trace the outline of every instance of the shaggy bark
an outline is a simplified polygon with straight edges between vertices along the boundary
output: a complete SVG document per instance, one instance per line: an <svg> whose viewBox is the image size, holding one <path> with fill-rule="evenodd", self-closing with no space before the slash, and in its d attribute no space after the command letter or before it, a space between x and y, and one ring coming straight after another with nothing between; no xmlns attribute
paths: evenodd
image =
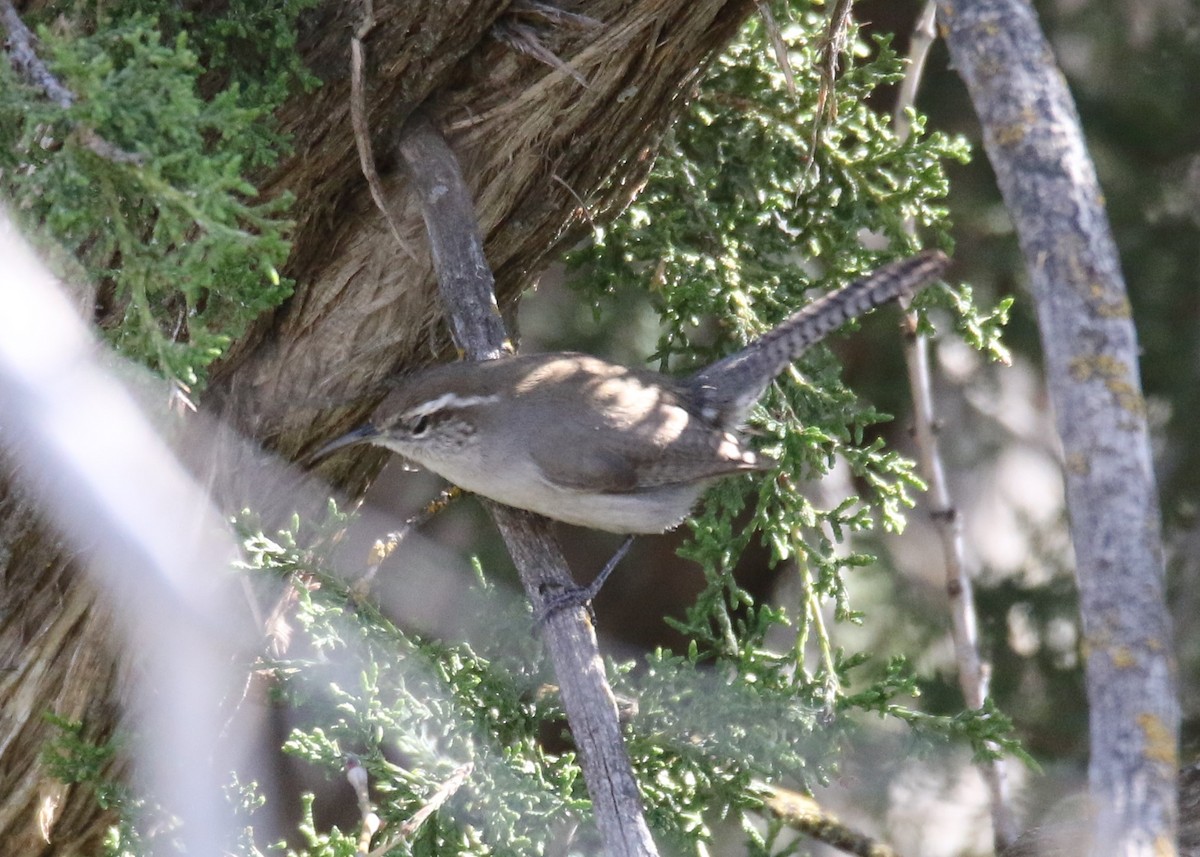
<svg viewBox="0 0 1200 857"><path fill-rule="evenodd" d="M472 188L502 307L509 306L548 256L570 241L586 215L600 221L622 207L645 178L659 135L686 100L706 57L729 40L754 5L752 0L586 0L571 9L598 22L594 28L565 27L546 20L537 25L541 44L570 67L554 67L515 51L490 35L512 8L501 0L412 0L377 5L375 27L366 38L368 110L389 198L409 199L395 213L415 260L400 254L361 177L349 116L349 40L358 22L354 5L326 2L313 11L301 43L305 61L325 85L288 103L279 117L295 137L295 152L263 183L267 194L295 194L295 248L284 273L298 283L293 297L239 342L217 370L202 406L270 449L293 459L362 419L383 394L385 379L402 368L430 361L448 346L417 206L398 186L386 144L416 107L428 108L451 137ZM88 794L56 784L37 760L52 731L42 716L47 711L86 723L85 736L103 740L118 722L118 665L104 611L5 465L10 478L0 489L0 696L7 701L0 725L0 840L10 852L31 855L94 852L107 819ZM351 494L363 490L382 464L383 454L366 450L358 457L341 455L324 474ZM259 474L231 447L222 466L234 493ZM585 89L569 71L587 79Z"/></svg>

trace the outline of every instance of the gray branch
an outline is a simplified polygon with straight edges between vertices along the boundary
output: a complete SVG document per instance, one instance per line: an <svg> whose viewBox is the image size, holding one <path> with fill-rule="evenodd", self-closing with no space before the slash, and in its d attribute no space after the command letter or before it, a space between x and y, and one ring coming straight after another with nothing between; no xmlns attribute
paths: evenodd
<svg viewBox="0 0 1200 857"><path fill-rule="evenodd" d="M984 142L1024 253L1044 351L1048 386L1060 436L1085 638L1086 674L1090 712L1090 779L1093 853L1111 855L1166 853L1175 843L1178 713L1170 623L1165 603L1161 523L1138 366L1138 346L1129 303L1093 165L1087 153L1074 103L1027 0L939 0L940 19L954 64L967 85L984 131Z"/></svg>
<svg viewBox="0 0 1200 857"><path fill-rule="evenodd" d="M399 151L418 196L429 236L442 301L457 346L471 360L495 359L511 350L495 300L493 275L484 254L471 193L463 178L456 155L427 117L419 113L408 122L400 136ZM561 689L563 705L579 752L599 831L610 856L657 855L645 818L640 795L621 735L617 709L603 669L594 631L584 608L557 611L546 620L541 631ZM492 503L488 503L537 615L543 615L546 597L574 584L547 519Z"/></svg>
<svg viewBox="0 0 1200 857"><path fill-rule="evenodd" d="M0 19L7 33L8 49L12 66L22 78L32 85L41 89L49 99L63 109L69 109L74 103L75 95L60 83L38 56L34 48L35 37L22 20L10 0L0 0Z"/></svg>
<svg viewBox="0 0 1200 857"><path fill-rule="evenodd" d="M0 0L0 23L7 35L7 48L10 63L19 76L29 84L42 90L46 97L62 109L67 110L75 104L76 97L68 88L61 84L37 54L34 48L35 37L22 20L10 0ZM141 165L145 160L144 155L126 151L102 138L92 129L78 125L74 125L75 135L80 145L104 159L120 164Z"/></svg>

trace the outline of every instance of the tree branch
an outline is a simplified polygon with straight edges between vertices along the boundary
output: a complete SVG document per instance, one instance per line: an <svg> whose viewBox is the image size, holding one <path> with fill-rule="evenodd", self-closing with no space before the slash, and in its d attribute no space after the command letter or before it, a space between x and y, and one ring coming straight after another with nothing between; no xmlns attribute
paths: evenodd
<svg viewBox="0 0 1200 857"><path fill-rule="evenodd" d="M75 95L57 80L37 54L33 47L34 37L32 33L20 17L10 0L0 0L0 17L8 36L8 51L13 69L28 83L42 90L46 97L64 110L70 108L75 102Z"/></svg>
<svg viewBox="0 0 1200 857"><path fill-rule="evenodd" d="M1090 725L1090 787L1093 812L1092 854L1140 855L1173 851L1177 818L1176 781L1179 712L1174 677L1171 628L1165 602L1160 515L1138 367L1138 347L1127 295L1093 165L1087 152L1075 106L1030 5L1022 0L938 0L940 18L955 67L966 84L983 129L986 148L1025 257L1044 351L1048 388L1064 453L1064 472L1083 622Z"/></svg>
<svg viewBox="0 0 1200 857"><path fill-rule="evenodd" d="M907 312L904 322L906 332L904 352L913 404L915 435L923 477L928 484L929 516L941 543L959 686L967 707L981 709L989 695L989 667L980 655L977 612L964 549L961 516L950 491L940 445L929 356L929 338L919 332L916 313ZM897 137L902 141L908 138L911 127L908 111L914 104L928 54L936 38L935 23L936 4L929 0L919 15L910 46L908 64L895 107L893 123ZM980 763L980 769L990 793L994 848L999 853L1012 842L1017 832L1012 810L1005 759L994 759ZM906 226L911 233L915 228L911 221Z"/></svg>
<svg viewBox="0 0 1200 857"><path fill-rule="evenodd" d="M456 344L469 360L496 359L512 351L494 298L492 273L484 254L471 195L462 176L456 155L427 117L417 113L400 133L399 151L420 202L429 237L442 300ZM609 855L657 855L644 816L640 795L622 739L616 705L606 679L593 628L585 609L579 607L550 614L543 626L543 636L561 688L562 702L577 746L601 837ZM547 595L574 585L548 519L492 503L487 503L513 558L536 615L543 615Z"/></svg>
<svg viewBox="0 0 1200 857"><path fill-rule="evenodd" d="M387 204L387 198L377 170L372 145L365 96L364 66L365 62L363 41L375 25L373 0L364 0L362 18L351 39L350 116L362 174L367 182L372 199L387 223L395 241L408 257L415 262L417 257L402 237L397 219Z"/></svg>
<svg viewBox="0 0 1200 857"><path fill-rule="evenodd" d="M888 844L876 841L846 825L825 809L810 796L776 786L762 785L764 792L764 807L787 826L813 839L858 857L900 857Z"/></svg>
<svg viewBox="0 0 1200 857"><path fill-rule="evenodd" d="M0 20L7 34L8 51L11 65L21 78L31 85L41 89L48 99L64 110L71 108L77 99L74 93L58 81L35 51L33 45L35 37L20 17L10 0L0 0ZM100 137L94 130L81 126L75 126L76 136L82 146L102 158L115 163L137 165L144 163L145 157L138 153L128 152Z"/></svg>

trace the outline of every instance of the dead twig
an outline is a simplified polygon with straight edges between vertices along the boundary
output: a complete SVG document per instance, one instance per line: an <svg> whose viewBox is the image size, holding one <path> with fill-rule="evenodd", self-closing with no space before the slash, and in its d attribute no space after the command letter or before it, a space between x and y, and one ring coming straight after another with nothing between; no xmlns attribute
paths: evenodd
<svg viewBox="0 0 1200 857"><path fill-rule="evenodd" d="M832 99L842 54L846 49L853 5L853 0L835 0L828 14L829 22L825 33L821 40L820 59L818 66L820 79L810 145L810 161L815 159L821 133L826 121L836 119L837 113L836 99Z"/></svg>
<svg viewBox="0 0 1200 857"><path fill-rule="evenodd" d="M366 598L369 594L372 583L382 565L409 535L463 496L464 492L456 486L451 486L443 491L416 514L408 519L400 529L387 534L372 545L370 557L366 572L353 583L350 588L351 594L360 601Z"/></svg>
<svg viewBox="0 0 1200 857"><path fill-rule="evenodd" d="M350 106L351 122L362 173L367 182L372 199L384 218L397 244L410 259L417 262L417 256L401 235L398 223L391 211L376 167L366 109L364 71L365 62L363 40L375 26L373 0L363 0L363 16L351 39L351 99Z"/></svg>
<svg viewBox="0 0 1200 857"><path fill-rule="evenodd" d="M514 51L528 56L570 77L585 89L590 89L586 77L573 66L559 57L543 44L536 29L529 25L515 21L501 21L492 26L491 35Z"/></svg>
<svg viewBox="0 0 1200 857"><path fill-rule="evenodd" d="M914 411L914 433L923 477L928 485L929 517L941 542L959 683L966 705L973 709L981 709L989 695L989 668L980 656L977 617L971 576L967 569L960 514L950 492L940 445L929 355L929 338L918 332L918 316L910 310L905 317L905 356ZM896 137L903 143L911 132L910 111L914 105L927 57L935 38L935 4L930 0L919 15L910 46L906 75L901 85L893 117ZM998 759L980 764L990 792L995 848L999 853L1016 835L1005 761ZM911 234L916 229L911 222L905 226Z"/></svg>
<svg viewBox="0 0 1200 857"><path fill-rule="evenodd" d="M850 828L809 796L776 786L760 784L756 787L762 793L764 807L787 826L815 840L859 857L898 857L897 852L889 846Z"/></svg>
<svg viewBox="0 0 1200 857"><path fill-rule="evenodd" d="M784 77L788 92L794 97L797 93L797 89L794 71L791 65L787 47L780 29L766 0L759 0L757 8L772 46L777 62Z"/></svg>

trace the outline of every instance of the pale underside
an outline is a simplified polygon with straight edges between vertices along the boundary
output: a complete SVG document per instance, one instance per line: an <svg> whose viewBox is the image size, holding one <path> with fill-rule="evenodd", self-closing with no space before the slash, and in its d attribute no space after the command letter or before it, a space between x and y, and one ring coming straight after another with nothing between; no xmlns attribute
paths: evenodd
<svg viewBox="0 0 1200 857"><path fill-rule="evenodd" d="M553 354L516 357L485 364L450 364L418 374L397 391L377 416L377 427L384 435L374 440L471 492L573 524L622 533L657 533L680 524L708 484L720 476L762 468L765 464L732 433L716 428L684 406L679 382L656 373L618 366L583 354ZM415 436L403 428L421 415L430 418L431 427ZM453 412L459 413L474 429L455 429Z"/></svg>

